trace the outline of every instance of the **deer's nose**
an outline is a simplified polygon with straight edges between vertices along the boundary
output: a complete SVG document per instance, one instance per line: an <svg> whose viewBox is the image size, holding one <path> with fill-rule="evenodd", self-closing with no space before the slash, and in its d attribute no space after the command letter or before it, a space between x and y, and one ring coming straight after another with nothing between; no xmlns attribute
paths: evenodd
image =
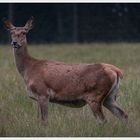
<svg viewBox="0 0 140 140"><path fill-rule="evenodd" d="M16 42L12 42L11 45L16 45L18 43Z"/></svg>

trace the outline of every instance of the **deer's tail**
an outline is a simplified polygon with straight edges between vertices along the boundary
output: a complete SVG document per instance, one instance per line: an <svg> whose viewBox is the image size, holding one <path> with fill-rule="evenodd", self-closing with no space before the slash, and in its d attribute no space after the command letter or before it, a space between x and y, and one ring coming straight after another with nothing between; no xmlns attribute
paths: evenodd
<svg viewBox="0 0 140 140"><path fill-rule="evenodd" d="M110 64L103 64L108 67L112 70L116 72L118 76L122 79L124 77L124 73L123 70L120 69L115 66L114 66Z"/></svg>

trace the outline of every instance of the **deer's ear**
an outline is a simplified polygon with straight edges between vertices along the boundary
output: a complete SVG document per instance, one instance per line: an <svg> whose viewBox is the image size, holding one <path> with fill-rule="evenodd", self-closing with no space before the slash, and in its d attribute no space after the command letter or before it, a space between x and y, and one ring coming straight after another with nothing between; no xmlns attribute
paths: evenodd
<svg viewBox="0 0 140 140"><path fill-rule="evenodd" d="M28 31L33 28L33 21L34 19L32 15L29 20L26 22L25 27L27 31Z"/></svg>
<svg viewBox="0 0 140 140"><path fill-rule="evenodd" d="M9 30L13 28L14 28L14 26L8 19L4 18L2 20L4 24L4 27Z"/></svg>

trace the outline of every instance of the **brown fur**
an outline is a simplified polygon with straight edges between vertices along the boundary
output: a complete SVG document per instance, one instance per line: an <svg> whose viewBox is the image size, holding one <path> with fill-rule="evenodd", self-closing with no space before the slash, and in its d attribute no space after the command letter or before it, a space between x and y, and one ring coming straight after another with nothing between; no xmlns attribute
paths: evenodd
<svg viewBox="0 0 140 140"><path fill-rule="evenodd" d="M124 72L118 68L110 64L102 64L108 67L112 70L116 71L120 78L122 79L124 76Z"/></svg>
<svg viewBox="0 0 140 140"><path fill-rule="evenodd" d="M46 120L48 112L48 101L72 107L81 107L87 104L90 106L97 120L105 122L105 118L102 111L102 103L114 114L118 117L123 118L127 118L127 115L119 108L112 106L111 102L116 103L115 99L113 94L112 94L118 84L118 79L123 77L123 72L118 68L112 65L103 63L99 64L66 64L62 62L50 60L38 60L31 57L28 53L26 46L27 44L25 32L29 31L32 25L32 19L29 19L24 27L14 27L9 21L5 21L6 27L10 27L12 40L14 45L14 50L15 60L17 68L23 79L25 83L28 95L33 99L37 101L39 109L38 112L38 117L42 120Z"/></svg>

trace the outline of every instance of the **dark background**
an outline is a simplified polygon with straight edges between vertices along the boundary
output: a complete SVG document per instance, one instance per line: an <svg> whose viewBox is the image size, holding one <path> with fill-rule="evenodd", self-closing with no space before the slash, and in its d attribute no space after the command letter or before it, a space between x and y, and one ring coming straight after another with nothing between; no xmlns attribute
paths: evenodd
<svg viewBox="0 0 140 140"><path fill-rule="evenodd" d="M140 42L140 4L124 3L118 4L120 3L88 3L46 3L31 3L33 4L20 3L12 4L8 3L6 4L0 3L0 19L7 17L11 19L15 26L23 26L27 20L31 15L35 17L34 27L32 31L28 34L28 40L32 43L71 43L76 42L80 43L95 42ZM4 28L2 22L0 22L0 43L8 43L8 33Z"/></svg>

